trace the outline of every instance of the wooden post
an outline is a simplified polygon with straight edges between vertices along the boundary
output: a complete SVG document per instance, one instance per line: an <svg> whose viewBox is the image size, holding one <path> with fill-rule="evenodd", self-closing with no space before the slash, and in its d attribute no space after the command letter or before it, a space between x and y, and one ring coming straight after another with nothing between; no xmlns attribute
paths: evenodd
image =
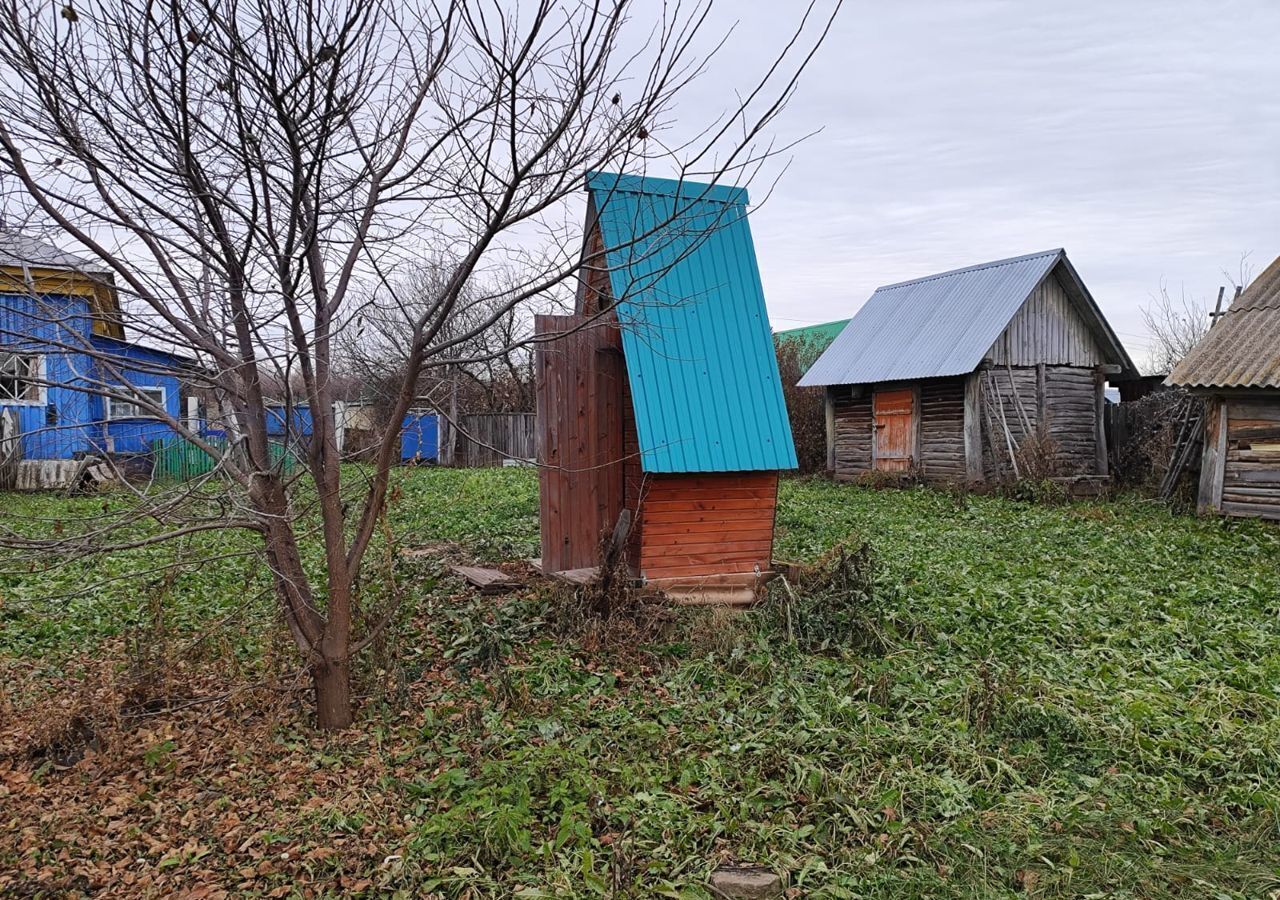
<svg viewBox="0 0 1280 900"><path fill-rule="evenodd" d="M975 371L966 376L965 385L963 430L967 480L971 482L980 482L983 478L981 402L981 386L978 373Z"/></svg>
<svg viewBox="0 0 1280 900"><path fill-rule="evenodd" d="M1095 372L1096 413L1095 432L1095 461L1097 474L1104 477L1109 475L1109 467L1105 426L1105 373L1100 369Z"/></svg>
<svg viewBox="0 0 1280 900"><path fill-rule="evenodd" d="M833 394L834 388L828 385L824 390L825 431L826 445L826 467L828 472L834 475L835 465L835 414Z"/></svg>
<svg viewBox="0 0 1280 900"><path fill-rule="evenodd" d="M341 454L345 448L345 436L348 417L348 405L345 401L335 400L332 404L335 427L335 441L337 451Z"/></svg>
<svg viewBox="0 0 1280 900"><path fill-rule="evenodd" d="M1042 441L1049 436L1047 397L1047 377L1046 364L1041 362L1036 364L1036 405L1037 415L1036 426L1038 438Z"/></svg>
<svg viewBox="0 0 1280 900"><path fill-rule="evenodd" d="M1203 515L1220 512L1227 437L1227 414L1225 401L1219 397L1206 398L1204 446L1197 502L1197 513Z"/></svg>
<svg viewBox="0 0 1280 900"><path fill-rule="evenodd" d="M921 453L920 435L922 414L921 405L922 393L921 386L918 382L913 386L912 397L911 446L910 469L924 475L924 466Z"/></svg>
<svg viewBox="0 0 1280 900"><path fill-rule="evenodd" d="M1220 286L1214 310L1210 314L1211 322L1210 327L1214 326L1219 318L1222 314L1222 307L1225 291L1225 286ZM1239 288L1237 288L1236 296L1239 296Z"/></svg>

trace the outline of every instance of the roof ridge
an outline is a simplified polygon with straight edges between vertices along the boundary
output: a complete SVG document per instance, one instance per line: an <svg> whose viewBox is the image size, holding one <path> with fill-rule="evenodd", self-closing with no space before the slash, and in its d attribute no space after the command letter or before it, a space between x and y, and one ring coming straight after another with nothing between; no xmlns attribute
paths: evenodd
<svg viewBox="0 0 1280 900"><path fill-rule="evenodd" d="M878 287L873 294L883 290L888 290L911 286L944 278L997 267L1025 262L1036 258L1053 256L1066 254L1064 248L1054 248L1054 249L973 265Z"/></svg>
<svg viewBox="0 0 1280 900"><path fill-rule="evenodd" d="M682 200L703 201L746 206L750 203L747 189L718 181L706 182L696 181L682 177L678 178L597 171L592 170L585 173L586 188L590 191L605 193L630 193L653 196L677 196Z"/></svg>

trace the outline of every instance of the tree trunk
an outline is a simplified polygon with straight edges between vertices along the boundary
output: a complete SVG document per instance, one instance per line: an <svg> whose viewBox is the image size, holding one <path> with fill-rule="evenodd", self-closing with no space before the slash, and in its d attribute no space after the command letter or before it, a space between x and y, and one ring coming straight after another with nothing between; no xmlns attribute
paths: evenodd
<svg viewBox="0 0 1280 900"><path fill-rule="evenodd" d="M349 660L319 662L312 666L311 671L315 691L317 722L318 727L328 730L340 730L350 726L353 721L353 714Z"/></svg>

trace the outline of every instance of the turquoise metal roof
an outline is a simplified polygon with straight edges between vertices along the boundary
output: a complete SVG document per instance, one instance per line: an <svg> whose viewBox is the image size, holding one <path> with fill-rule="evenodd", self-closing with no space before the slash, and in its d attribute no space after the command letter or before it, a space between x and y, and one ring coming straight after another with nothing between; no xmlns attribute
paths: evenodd
<svg viewBox="0 0 1280 900"><path fill-rule="evenodd" d="M747 195L745 189L625 175L588 173L587 183L602 231L613 294L616 300L644 471L660 473L772 470L796 468L797 462L746 211Z"/></svg>

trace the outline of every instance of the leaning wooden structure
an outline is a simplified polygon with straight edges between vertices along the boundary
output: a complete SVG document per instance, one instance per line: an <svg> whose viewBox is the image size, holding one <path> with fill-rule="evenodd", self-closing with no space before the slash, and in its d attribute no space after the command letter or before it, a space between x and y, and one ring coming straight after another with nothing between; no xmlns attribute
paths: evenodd
<svg viewBox="0 0 1280 900"><path fill-rule="evenodd" d="M1137 376L1136 368L1062 249L979 265L878 288L799 383L827 389L828 467L837 479L852 480L876 471L912 474L927 481L977 483L1032 477L1052 477L1083 485L1104 481L1109 473L1103 411L1105 382Z"/></svg>
<svg viewBox="0 0 1280 900"><path fill-rule="evenodd" d="M1197 508L1202 513L1280 520L1280 257L1244 290L1190 353L1172 371L1166 383L1188 390L1204 398L1203 441Z"/></svg>
<svg viewBox="0 0 1280 900"><path fill-rule="evenodd" d="M749 601L756 584L770 572L779 470L795 468L796 460L746 214L747 192L739 188L606 174L588 176L588 205L579 289L574 315L536 317L536 363L541 505L541 567L545 573L579 573L599 565L602 542L623 523L626 563L635 576L681 601Z"/></svg>

